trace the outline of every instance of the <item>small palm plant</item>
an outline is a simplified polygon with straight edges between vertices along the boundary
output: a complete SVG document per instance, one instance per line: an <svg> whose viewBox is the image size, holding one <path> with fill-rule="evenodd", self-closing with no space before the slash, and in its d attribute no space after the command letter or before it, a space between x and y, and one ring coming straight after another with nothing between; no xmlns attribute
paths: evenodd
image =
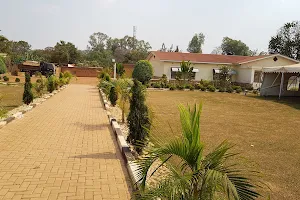
<svg viewBox="0 0 300 200"><path fill-rule="evenodd" d="M158 199L191 200L206 200L223 199L246 200L252 200L260 196L256 191L257 185L253 183L253 178L257 176L256 172L249 172L243 169L230 159L237 155L230 152L232 146L226 142L221 143L219 146L209 153L204 156L204 146L200 136L200 117L202 106L196 106L192 109L179 105L182 130L182 137L165 144L159 144L151 149L146 156L139 161L140 166L137 173L140 177L140 189L139 199ZM148 179L156 173L159 168L164 166L169 169L168 175L156 185L151 187L147 185ZM160 161L161 163L158 167L154 168L154 162ZM150 168L154 171L150 174Z"/></svg>
<svg viewBox="0 0 300 200"><path fill-rule="evenodd" d="M117 90L120 95L120 107L122 111L122 123L126 122L125 121L125 109L126 105L129 101L131 94L130 88L132 87L133 83L133 81L129 79L118 79L117 82Z"/></svg>
<svg viewBox="0 0 300 200"><path fill-rule="evenodd" d="M180 70L179 74L180 78L182 78L184 82L184 84L186 84L186 80L189 80L191 78L193 71L193 67L191 67L191 65L190 61L182 61L180 64Z"/></svg>

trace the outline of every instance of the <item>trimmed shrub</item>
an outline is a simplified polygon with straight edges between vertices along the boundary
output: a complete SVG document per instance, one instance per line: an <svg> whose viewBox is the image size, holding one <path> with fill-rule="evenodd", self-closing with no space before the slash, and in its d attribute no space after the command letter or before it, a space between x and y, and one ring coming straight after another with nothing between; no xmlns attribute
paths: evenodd
<svg viewBox="0 0 300 200"><path fill-rule="evenodd" d="M173 85L172 85L168 88L172 91L176 89L177 88Z"/></svg>
<svg viewBox="0 0 300 200"><path fill-rule="evenodd" d="M192 85L190 85L189 89L191 90L189 91L194 91L195 89L196 88Z"/></svg>
<svg viewBox="0 0 300 200"><path fill-rule="evenodd" d="M105 72L101 72L103 73L100 73L99 78L104 81L111 82L111 78L109 74Z"/></svg>
<svg viewBox="0 0 300 200"><path fill-rule="evenodd" d="M221 87L220 89L219 87L219 92L225 92L225 88Z"/></svg>
<svg viewBox="0 0 300 200"><path fill-rule="evenodd" d="M5 74L7 72L7 68L5 63L3 59L0 57L0 74Z"/></svg>
<svg viewBox="0 0 300 200"><path fill-rule="evenodd" d="M71 72L67 71L66 70L63 74L63 78L65 79L65 83L68 84L69 84L73 76Z"/></svg>
<svg viewBox="0 0 300 200"><path fill-rule="evenodd" d="M118 94L116 90L115 86L113 86L110 88L109 99L111 103L113 107L114 106L115 106L117 102L118 98Z"/></svg>
<svg viewBox="0 0 300 200"><path fill-rule="evenodd" d="M212 85L210 85L206 88L211 92L215 92L216 90L216 88Z"/></svg>
<svg viewBox="0 0 300 200"><path fill-rule="evenodd" d="M17 78L16 77L15 82L19 83L17 82L20 82L20 80L21 79Z"/></svg>
<svg viewBox="0 0 300 200"><path fill-rule="evenodd" d="M182 85L177 85L177 89L180 90L184 90L184 86Z"/></svg>
<svg viewBox="0 0 300 200"><path fill-rule="evenodd" d="M153 76L153 70L152 66L150 62L146 60L141 60L137 62L134 68L132 75L133 78L138 80L139 81L143 84L147 84L151 79Z"/></svg>
<svg viewBox="0 0 300 200"><path fill-rule="evenodd" d="M147 145L148 141L148 135L151 125L148 108L146 104L145 103L146 100L145 95L145 90L143 85L138 80L134 79L134 84L132 88L131 89L132 96L130 102L130 111L127 120L128 120L129 134L127 138L127 140L130 144L134 145L135 150L140 154L145 146Z"/></svg>
<svg viewBox="0 0 300 200"><path fill-rule="evenodd" d="M162 84L159 82L157 82L153 84L153 88L162 88Z"/></svg>
<svg viewBox="0 0 300 200"><path fill-rule="evenodd" d="M209 85L212 85L212 81L202 80L200 82L201 86L202 84L203 86L208 88Z"/></svg>
<svg viewBox="0 0 300 200"><path fill-rule="evenodd" d="M52 75L48 77L47 80L47 90L50 94L51 93L55 90L55 77L56 76Z"/></svg>
<svg viewBox="0 0 300 200"><path fill-rule="evenodd" d="M240 86L233 85L232 88L233 90L237 90L235 89L240 88Z"/></svg>
<svg viewBox="0 0 300 200"><path fill-rule="evenodd" d="M33 101L33 94L31 90L32 86L31 82L30 75L31 74L27 73L26 72L25 77L24 91L23 96L23 102L28 105Z"/></svg>
<svg viewBox="0 0 300 200"><path fill-rule="evenodd" d="M229 93L232 93L234 91L232 87L228 87L226 91Z"/></svg>
<svg viewBox="0 0 300 200"><path fill-rule="evenodd" d="M6 76L3 76L3 80L6 82L10 81L8 80L10 79Z"/></svg>
<svg viewBox="0 0 300 200"><path fill-rule="evenodd" d="M241 87L239 87L236 89L236 93L241 93L243 91Z"/></svg>

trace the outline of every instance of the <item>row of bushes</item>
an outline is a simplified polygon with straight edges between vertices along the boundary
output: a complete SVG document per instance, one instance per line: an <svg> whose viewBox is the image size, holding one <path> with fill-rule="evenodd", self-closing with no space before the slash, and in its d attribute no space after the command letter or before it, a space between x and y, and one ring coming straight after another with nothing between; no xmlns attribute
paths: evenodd
<svg viewBox="0 0 300 200"><path fill-rule="evenodd" d="M206 81L204 84L199 83L197 84L188 84L184 85L178 84L164 84L161 82L156 82L148 85L148 89L149 87L156 88L169 88L170 90L174 90L179 89L177 90L182 90L186 89L193 90L209 91L214 92L218 89L220 93L221 92L226 92L231 93L235 91L240 94L243 90L241 86L230 86L225 88L217 88L213 85L209 84L208 85Z"/></svg>
<svg viewBox="0 0 300 200"><path fill-rule="evenodd" d="M9 77L5 76L3 76L3 79L0 75L0 80L4 79L3 80L3 81L8 82L9 81ZM20 79L19 78L15 78L15 82L20 82Z"/></svg>

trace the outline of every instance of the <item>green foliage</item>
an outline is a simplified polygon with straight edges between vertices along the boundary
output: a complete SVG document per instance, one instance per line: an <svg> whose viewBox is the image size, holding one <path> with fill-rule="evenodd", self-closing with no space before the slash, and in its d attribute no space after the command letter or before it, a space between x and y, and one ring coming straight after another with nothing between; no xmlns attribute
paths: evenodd
<svg viewBox="0 0 300 200"><path fill-rule="evenodd" d="M177 89L180 90L184 90L184 86L182 85L177 85Z"/></svg>
<svg viewBox="0 0 300 200"><path fill-rule="evenodd" d="M210 85L206 88L211 92L215 92L216 90L216 88L212 85Z"/></svg>
<svg viewBox="0 0 300 200"><path fill-rule="evenodd" d="M178 199L197 200L201 199L205 200L222 199L249 200L253 200L261 196L257 191L257 187L256 180L258 177L256 172L252 170L247 170L237 163L236 153L231 153L233 146L225 141L208 153L205 149L205 145L201 139L200 128L200 119L202 106L186 107L179 105L180 112L181 132L181 137L175 138L166 143L160 142L154 147L150 148L142 158L137 163L139 166L136 173L140 178L138 182L141 191L138 199L160 199L164 200L171 199L177 200ZM157 185L152 186L148 185L148 179L159 171L163 167L168 168L169 172L167 177L162 177ZM162 163L157 166L157 162Z"/></svg>
<svg viewBox="0 0 300 200"><path fill-rule="evenodd" d="M243 91L241 87L240 86L236 89L236 93L241 93Z"/></svg>
<svg viewBox="0 0 300 200"><path fill-rule="evenodd" d="M106 72L101 72L98 77L100 79L104 81L106 81L110 82L111 80L111 79L110 75Z"/></svg>
<svg viewBox="0 0 300 200"><path fill-rule="evenodd" d="M52 75L48 77L47 80L47 90L50 94L51 93L56 89L56 77L53 75Z"/></svg>
<svg viewBox="0 0 300 200"><path fill-rule="evenodd" d="M234 91L232 87L229 87L225 90L229 93L233 93L233 91Z"/></svg>
<svg viewBox="0 0 300 200"><path fill-rule="evenodd" d="M189 91L194 91L195 89L196 88L192 85L190 85L189 89L191 90Z"/></svg>
<svg viewBox="0 0 300 200"><path fill-rule="evenodd" d="M176 86L174 85L172 85L168 88L172 91L176 89Z"/></svg>
<svg viewBox="0 0 300 200"><path fill-rule="evenodd" d="M152 66L150 62L146 60L141 60L137 62L134 68L132 75L133 78L138 80L139 81L143 84L147 84L151 79L153 76L153 70Z"/></svg>
<svg viewBox="0 0 300 200"><path fill-rule="evenodd" d="M124 65L121 63L117 63L116 68L116 72L119 77L123 77L123 76L125 73Z"/></svg>
<svg viewBox="0 0 300 200"><path fill-rule="evenodd" d="M75 45L69 42L67 43L64 41L59 41L55 46L52 55L52 62L54 62L60 64L76 63L78 62L80 58L80 54L78 50L75 46Z"/></svg>
<svg viewBox="0 0 300 200"><path fill-rule="evenodd" d="M162 86L160 82L156 82L153 84L153 88L162 88Z"/></svg>
<svg viewBox="0 0 300 200"><path fill-rule="evenodd" d="M6 82L10 81L8 80L10 79L6 76L3 76L3 80Z"/></svg>
<svg viewBox="0 0 300 200"><path fill-rule="evenodd" d="M235 40L228 37L224 37L222 42L221 47L223 54L230 55L235 55L248 56L250 52L249 47L244 43L240 40Z"/></svg>
<svg viewBox="0 0 300 200"><path fill-rule="evenodd" d="M295 21L284 24L284 26L279 29L276 36L271 37L271 39L269 43L269 53L278 53L289 57L295 59L300 60L300 21Z"/></svg>
<svg viewBox="0 0 300 200"><path fill-rule="evenodd" d="M192 72L193 74L192 70L193 72L193 67L191 66L191 62L189 61L182 61L180 64L180 72L177 73L178 77L184 80L184 84L186 84L186 80L190 80L191 78Z"/></svg>
<svg viewBox="0 0 300 200"><path fill-rule="evenodd" d="M24 92L23 95L23 102L28 105L33 101L33 94L31 90L32 87L31 80L29 73L26 73L25 76Z"/></svg>
<svg viewBox="0 0 300 200"><path fill-rule="evenodd" d="M202 85L205 87L209 87L207 86L212 85L212 82L210 81L205 80L201 80L200 83Z"/></svg>
<svg viewBox="0 0 300 200"><path fill-rule="evenodd" d="M136 151L140 154L145 146L147 145L148 141L148 132L150 129L150 121L149 117L148 108L146 104L145 103L146 100L145 95L145 89L143 85L138 80L134 79L134 84L132 88L131 89L132 96L130 102L130 111L127 120L128 120L129 134L127 138L127 141L131 144L133 144Z"/></svg>
<svg viewBox="0 0 300 200"><path fill-rule="evenodd" d="M168 86L168 79L166 75L167 74L163 74L161 78L160 79L161 86L164 88L167 88Z"/></svg>
<svg viewBox="0 0 300 200"><path fill-rule="evenodd" d="M258 90L253 90L253 94L258 94ZM298 91L298 90L297 89L297 91Z"/></svg>
<svg viewBox="0 0 300 200"><path fill-rule="evenodd" d="M17 78L16 77L15 82L19 83L17 82L20 82L20 80L21 79Z"/></svg>
<svg viewBox="0 0 300 200"><path fill-rule="evenodd" d="M204 44L205 38L204 34L202 33L198 33L200 34L195 34L192 39L189 43L187 51L191 53L202 53L202 45Z"/></svg>
<svg viewBox="0 0 300 200"><path fill-rule="evenodd" d="M221 87L219 90L219 92L225 92L226 91L225 88Z"/></svg>
<svg viewBox="0 0 300 200"><path fill-rule="evenodd" d="M7 72L7 68L5 63L1 56L0 57L0 74L5 74Z"/></svg>
<svg viewBox="0 0 300 200"><path fill-rule="evenodd" d="M117 87L117 90L120 95L120 107L122 111L122 121L124 124L125 120L125 108L126 104L129 100L131 95L130 90L131 86L132 88L133 83L131 79L118 79L116 83Z"/></svg>
<svg viewBox="0 0 300 200"><path fill-rule="evenodd" d="M63 79L65 80L62 80L66 83L64 84L69 84L71 80L73 77L72 73L68 71L65 71L63 74Z"/></svg>
<svg viewBox="0 0 300 200"><path fill-rule="evenodd" d="M118 94L116 90L115 86L114 86L110 88L109 99L113 107L114 106L115 106L117 102L118 98Z"/></svg>

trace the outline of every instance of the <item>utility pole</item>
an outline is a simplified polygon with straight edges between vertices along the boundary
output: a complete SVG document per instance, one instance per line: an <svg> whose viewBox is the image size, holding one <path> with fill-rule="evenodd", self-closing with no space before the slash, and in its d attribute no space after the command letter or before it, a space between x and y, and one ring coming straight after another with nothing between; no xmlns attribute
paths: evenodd
<svg viewBox="0 0 300 200"><path fill-rule="evenodd" d="M136 26L133 26L133 49L135 49L136 36L137 28Z"/></svg>

